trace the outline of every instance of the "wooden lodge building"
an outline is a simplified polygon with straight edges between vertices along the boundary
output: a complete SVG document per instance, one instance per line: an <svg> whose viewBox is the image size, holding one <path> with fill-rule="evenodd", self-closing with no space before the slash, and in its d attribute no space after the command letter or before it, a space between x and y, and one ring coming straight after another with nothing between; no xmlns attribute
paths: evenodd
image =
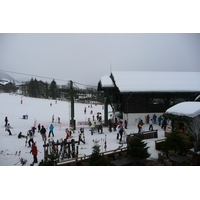
<svg viewBox="0 0 200 200"><path fill-rule="evenodd" d="M124 120L127 119L129 125L136 123L137 119L140 118L144 120L146 115L149 114L151 118L154 114L158 115L162 115L167 109L176 104L181 102L190 101L194 101L200 94L200 72L182 72L150 71L113 71L110 76L106 75L101 78L98 84L98 91L102 91L104 94L104 105L105 109L104 118L105 124L108 120L108 111L107 106L109 103L112 107L115 114Z"/></svg>

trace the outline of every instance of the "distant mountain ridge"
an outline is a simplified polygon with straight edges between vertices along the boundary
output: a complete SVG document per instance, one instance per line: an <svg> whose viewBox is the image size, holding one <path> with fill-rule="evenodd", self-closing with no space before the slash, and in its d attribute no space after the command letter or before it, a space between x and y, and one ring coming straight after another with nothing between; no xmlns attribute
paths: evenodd
<svg viewBox="0 0 200 200"><path fill-rule="evenodd" d="M4 72L0 71L0 82L2 80L6 80L10 81L19 82L17 81L11 76Z"/></svg>

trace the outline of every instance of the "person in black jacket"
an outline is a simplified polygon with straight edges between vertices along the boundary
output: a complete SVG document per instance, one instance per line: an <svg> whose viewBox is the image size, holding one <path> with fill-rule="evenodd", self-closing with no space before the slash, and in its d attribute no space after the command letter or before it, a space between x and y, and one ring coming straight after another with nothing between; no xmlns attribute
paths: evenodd
<svg viewBox="0 0 200 200"><path fill-rule="evenodd" d="M46 130L43 125L40 131L42 138L44 142L45 144L46 142Z"/></svg>
<svg viewBox="0 0 200 200"><path fill-rule="evenodd" d="M8 123L8 119L6 115L5 120L5 127L6 127Z"/></svg>
<svg viewBox="0 0 200 200"><path fill-rule="evenodd" d="M120 141L122 141L122 137L124 132L124 130L123 126L121 126L119 132L120 137Z"/></svg>
<svg viewBox="0 0 200 200"><path fill-rule="evenodd" d="M18 135L19 140L21 138L26 138L26 136L21 134L23 133L21 131Z"/></svg>

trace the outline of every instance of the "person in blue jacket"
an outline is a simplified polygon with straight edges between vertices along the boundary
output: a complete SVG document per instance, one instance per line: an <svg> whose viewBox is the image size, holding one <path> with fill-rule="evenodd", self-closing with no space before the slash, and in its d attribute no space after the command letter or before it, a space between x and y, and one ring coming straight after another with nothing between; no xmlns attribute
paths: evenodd
<svg viewBox="0 0 200 200"><path fill-rule="evenodd" d="M153 121L155 125L156 123L156 121L157 117L154 113L153 117Z"/></svg>
<svg viewBox="0 0 200 200"><path fill-rule="evenodd" d="M51 132L53 137L54 137L54 132L53 134L54 127L52 123L49 128L49 136L47 137L50 137Z"/></svg>

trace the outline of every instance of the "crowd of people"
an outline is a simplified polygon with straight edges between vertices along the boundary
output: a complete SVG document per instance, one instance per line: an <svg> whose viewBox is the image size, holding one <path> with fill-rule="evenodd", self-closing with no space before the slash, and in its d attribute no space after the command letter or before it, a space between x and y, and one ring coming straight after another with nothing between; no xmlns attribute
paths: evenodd
<svg viewBox="0 0 200 200"><path fill-rule="evenodd" d="M22 132L19 132L18 137L19 139L23 138L27 139L25 141L25 145L26 147L28 142L28 147L31 148L30 153L32 153L33 157L33 163L37 163L37 149L36 142L34 140L34 136L36 129L37 128L33 126L34 127L30 127L32 128L28 130L26 135L23 135ZM43 140L45 144L47 139L46 134L46 128L42 125L38 124L38 133L40 133L42 137L42 141ZM8 135L13 135L11 131L11 129L13 129L10 124L7 116L6 115L4 122L5 120L5 131L6 131L10 134ZM54 131L53 133L54 127L52 123L49 127L49 133L48 137L50 137L52 133L53 138L54 136Z"/></svg>
<svg viewBox="0 0 200 200"><path fill-rule="evenodd" d="M145 116L146 124L149 124L149 131L152 131L153 129L153 125L158 123L159 126L164 130L166 130L167 124L167 122L161 114L157 119L157 117L155 113L152 117L151 119L149 115L149 114ZM144 132L143 131L143 127L144 123L142 119L139 119L139 122L137 126L138 126L138 133Z"/></svg>
<svg viewBox="0 0 200 200"><path fill-rule="evenodd" d="M23 135L21 131L18 135L18 138L25 138L28 145L31 149L30 153L32 153L33 157L33 162L36 163L37 161L37 148L36 143L34 140L34 135L36 131L41 134L41 137L45 145L47 141L47 131L45 127L39 123L36 130L36 127L31 127L31 129L27 131L27 135ZM113 132L112 131L116 132L116 139L120 141L121 143L122 139L124 133L125 135L125 129L127 129L128 123L129 122L125 119L123 120L114 116L112 114L109 116L108 123L108 128L109 132ZM99 111L98 113L97 111L96 118L93 112L89 112L92 116L92 120L88 119L88 124L90 128L91 135L92 135L96 132L100 134L104 133L103 132L103 126L102 115ZM158 118L155 113L150 119L150 116L148 115L145 116L145 123L150 125L149 126L149 130L153 130L153 128L154 124L158 124L164 130L166 130L167 123L163 116L161 114ZM56 136L54 134L54 123L55 123L54 119L55 119L53 114L51 123L52 122L48 128L49 129L48 134L48 138ZM65 135L66 135L65 139L69 139L72 135L72 133L75 133L73 124L71 124L70 127L65 129ZM81 142L85 144L85 140L84 129L81 126L78 137L79 143ZM13 129L9 122L8 117L5 117L5 131L7 131L11 136L12 134L11 129ZM138 133L140 133L144 131L143 129L144 123L142 119L138 119L137 128L138 126ZM59 116L57 122L60 123L60 118ZM86 108L84 108L84 113L86 113Z"/></svg>

